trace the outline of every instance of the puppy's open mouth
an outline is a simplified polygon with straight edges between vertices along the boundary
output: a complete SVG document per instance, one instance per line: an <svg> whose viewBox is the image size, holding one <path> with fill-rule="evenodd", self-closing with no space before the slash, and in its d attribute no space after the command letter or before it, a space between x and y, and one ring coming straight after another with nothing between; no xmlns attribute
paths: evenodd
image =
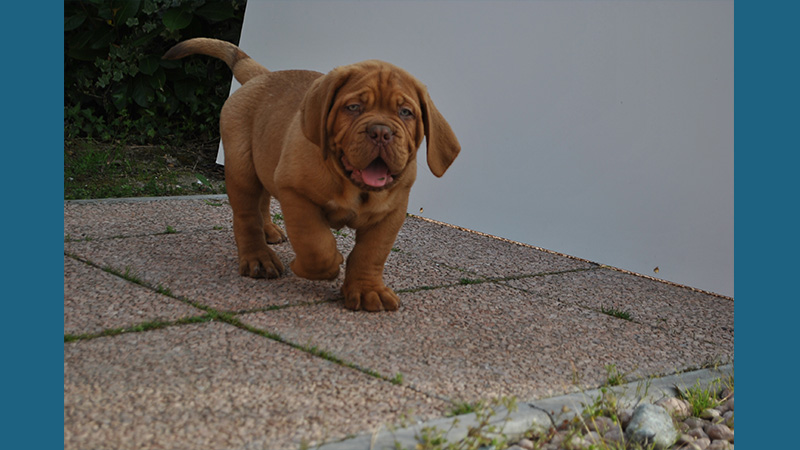
<svg viewBox="0 0 800 450"><path fill-rule="evenodd" d="M375 158L368 166L363 169L355 169L349 162L346 156L342 155L341 161L345 171L349 173L350 178L356 185L376 189L382 189L388 187L394 180L394 175L390 171L388 167L381 157Z"/></svg>

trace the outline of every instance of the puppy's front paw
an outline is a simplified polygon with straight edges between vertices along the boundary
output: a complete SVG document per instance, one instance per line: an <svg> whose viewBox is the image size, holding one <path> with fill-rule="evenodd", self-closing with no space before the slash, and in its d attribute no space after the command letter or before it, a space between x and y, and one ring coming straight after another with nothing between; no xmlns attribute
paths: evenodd
<svg viewBox="0 0 800 450"><path fill-rule="evenodd" d="M360 285L359 283L345 283L342 288L342 292L344 296L344 306L352 311L363 310L374 312L381 311L394 311L398 309L400 302L399 298L395 292L381 283L373 285L371 284Z"/></svg>
<svg viewBox="0 0 800 450"><path fill-rule="evenodd" d="M255 278L266 278L270 279L279 277L285 270L283 265L275 252L269 248L265 248L264 250L245 255L240 255L239 260L239 271L240 275Z"/></svg>

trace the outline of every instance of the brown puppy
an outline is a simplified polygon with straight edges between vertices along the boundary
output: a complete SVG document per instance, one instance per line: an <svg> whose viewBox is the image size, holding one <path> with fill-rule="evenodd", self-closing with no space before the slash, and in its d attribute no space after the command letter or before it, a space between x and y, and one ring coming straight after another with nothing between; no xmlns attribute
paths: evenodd
<svg viewBox="0 0 800 450"><path fill-rule="evenodd" d="M356 243L347 260L342 291L347 309L396 310L400 299L383 281L383 266L405 218L410 189L416 178L416 153L425 136L427 143L427 164L435 176L442 176L461 150L455 134L433 104L424 85L406 71L387 63L373 60L336 68L327 74L298 70L270 72L231 43L198 37L178 44L165 53L164 59L176 59L198 53L224 60L242 85L224 104L219 122L225 155L226 186L234 216L234 232L238 250L241 276L276 278L285 270L276 254L266 244L284 241L284 233L273 223L268 209L272 196L280 202L288 236L296 256L290 267L296 275L310 279L335 279L343 261L330 228L347 226L356 230Z"/></svg>

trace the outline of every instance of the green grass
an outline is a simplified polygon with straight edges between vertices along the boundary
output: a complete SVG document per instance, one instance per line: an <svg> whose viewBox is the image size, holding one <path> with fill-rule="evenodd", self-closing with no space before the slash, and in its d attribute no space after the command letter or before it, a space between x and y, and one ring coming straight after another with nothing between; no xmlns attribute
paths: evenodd
<svg viewBox="0 0 800 450"><path fill-rule="evenodd" d="M617 309L612 307L610 308L606 308L601 306L601 311L602 313L610 316L619 318L625 320L632 321L631 315L629 312Z"/></svg>
<svg viewBox="0 0 800 450"><path fill-rule="evenodd" d="M619 406L618 399L615 393L604 386L600 388L600 392L594 400L594 402L588 405L584 405L583 416L591 418L602 416L610 417L613 421L618 421L618 414Z"/></svg>
<svg viewBox="0 0 800 450"><path fill-rule="evenodd" d="M175 297L174 296L171 290L167 287L165 287L160 284L156 287L156 291L161 294L164 295L171 297Z"/></svg>
<svg viewBox="0 0 800 450"><path fill-rule="evenodd" d="M720 405L720 401L717 397L722 381L721 379L716 379L708 386L699 385L699 380L692 386L684 390L677 389L681 398L689 402L691 406L693 416L698 416L706 409L713 408ZM732 384L732 376L731 378L731 386Z"/></svg>
<svg viewBox="0 0 800 450"><path fill-rule="evenodd" d="M507 448L508 438L504 433L502 428L492 424L499 409L505 410L507 420L517 408L517 399L512 397L504 397L497 399L457 404L455 410L462 414L475 413L476 425L469 427L466 437L452 443L448 438L449 432L460 423L457 417L453 420L449 429L443 430L437 427L423 427L415 436L417 442L415 450L476 450L493 448L498 449ZM401 448L397 442L395 448Z"/></svg>
<svg viewBox="0 0 800 450"><path fill-rule="evenodd" d="M133 333L150 331L164 328L172 326L199 323L207 322L213 320L212 315L202 315L181 319L174 321L149 321L127 327L123 327L108 329L95 333L87 333L74 335L68 333L64 335L64 342L66 343L103 337L115 336L126 333Z"/></svg>
<svg viewBox="0 0 800 450"><path fill-rule="evenodd" d="M389 380L393 385L402 385L403 383L403 374L398 372L394 377Z"/></svg>
<svg viewBox="0 0 800 450"><path fill-rule="evenodd" d="M120 277L128 281L141 285L145 284L138 275L132 267L128 266L125 267L124 271L120 271L116 269L109 266L102 269L106 272Z"/></svg>
<svg viewBox="0 0 800 450"><path fill-rule="evenodd" d="M203 153L209 153L208 146L202 148L154 146L129 146L122 144L99 143L87 140L74 140L65 143L64 160L64 199L77 199L208 194L221 194L226 192L224 181L212 181L212 177L223 178L215 170L211 156ZM199 161L205 161L201 168Z"/></svg>
<svg viewBox="0 0 800 450"><path fill-rule="evenodd" d="M446 417L450 417L473 413L485 407L485 402L479 400L475 402L463 402L455 401L451 409L446 413Z"/></svg>
<svg viewBox="0 0 800 450"><path fill-rule="evenodd" d="M94 239L92 237L88 236L78 239L74 238L69 234L68 233L65 237L65 242L90 242Z"/></svg>
<svg viewBox="0 0 800 450"><path fill-rule="evenodd" d="M628 381L626 379L628 375L627 373L620 373L617 368L615 364L609 364L605 366L606 373L607 371L606 385L611 386L618 386L626 383Z"/></svg>

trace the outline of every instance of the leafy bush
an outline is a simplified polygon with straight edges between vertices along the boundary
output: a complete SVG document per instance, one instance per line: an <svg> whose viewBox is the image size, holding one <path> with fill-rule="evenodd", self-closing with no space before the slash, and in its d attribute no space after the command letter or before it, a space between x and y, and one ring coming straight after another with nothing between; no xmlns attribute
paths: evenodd
<svg viewBox="0 0 800 450"><path fill-rule="evenodd" d="M231 74L224 62L208 57L192 57L177 61L162 60L161 56L177 42L194 37L212 37L238 43L246 0L66 0L65 9L65 139L88 138L106 142L117 140L140 144L194 140L207 140L218 138L218 121L220 108L229 94Z"/></svg>

